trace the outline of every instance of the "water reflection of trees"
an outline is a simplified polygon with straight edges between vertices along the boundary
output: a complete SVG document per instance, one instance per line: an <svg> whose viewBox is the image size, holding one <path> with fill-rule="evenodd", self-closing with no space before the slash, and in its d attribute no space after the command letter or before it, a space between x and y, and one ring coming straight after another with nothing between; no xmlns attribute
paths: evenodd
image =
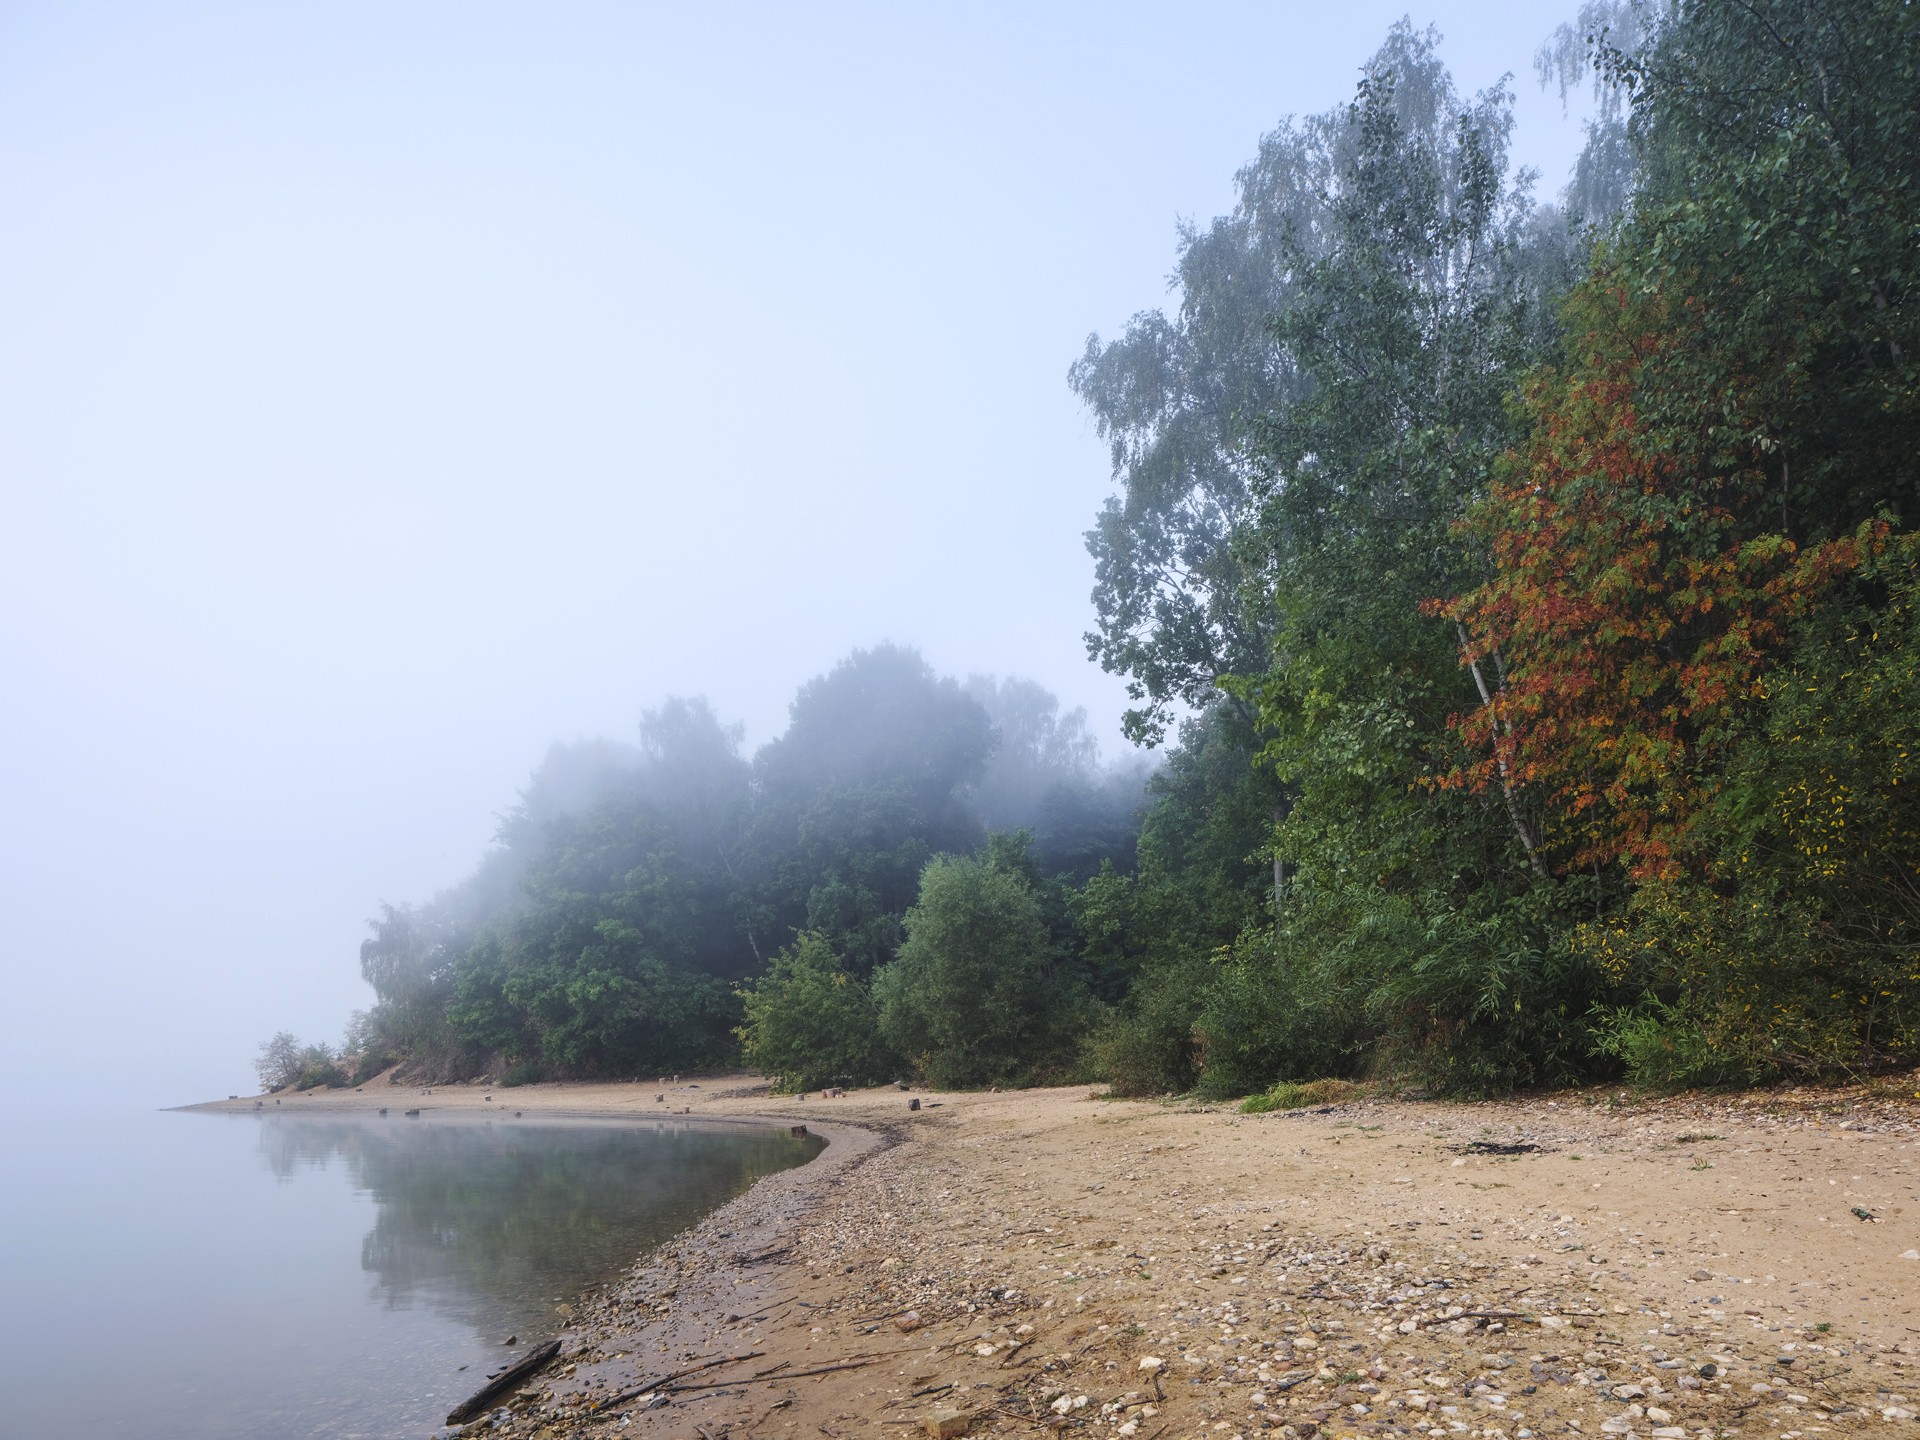
<svg viewBox="0 0 1920 1440"><path fill-rule="evenodd" d="M259 1147L264 1164L280 1178L342 1160L355 1186L373 1197L376 1222L363 1241L361 1259L385 1304L400 1307L423 1301L483 1331L526 1328L551 1320L554 1297L568 1297L629 1262L639 1251L691 1223L763 1175L796 1164L813 1154L819 1143L769 1131L720 1131L683 1126L385 1118L273 1117L264 1123Z"/></svg>

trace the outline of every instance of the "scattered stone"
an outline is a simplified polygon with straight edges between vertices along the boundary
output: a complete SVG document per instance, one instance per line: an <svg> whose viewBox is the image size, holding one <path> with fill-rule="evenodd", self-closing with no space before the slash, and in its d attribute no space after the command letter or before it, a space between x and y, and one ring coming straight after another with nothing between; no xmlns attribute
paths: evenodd
<svg viewBox="0 0 1920 1440"><path fill-rule="evenodd" d="M927 1435L934 1440L950 1440L954 1437L965 1434L976 1417L975 1412L956 1409L941 1409L935 1411L923 1420L922 1427Z"/></svg>

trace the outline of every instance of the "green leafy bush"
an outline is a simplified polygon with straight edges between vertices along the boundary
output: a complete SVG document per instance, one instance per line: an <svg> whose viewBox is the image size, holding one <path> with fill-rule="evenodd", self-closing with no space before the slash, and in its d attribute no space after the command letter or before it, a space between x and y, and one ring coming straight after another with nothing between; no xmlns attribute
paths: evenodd
<svg viewBox="0 0 1920 1440"><path fill-rule="evenodd" d="M299 1054L299 1071L292 1081L292 1088L302 1091L317 1087L340 1088L350 1083L347 1073L341 1068L339 1053L326 1043L316 1043L304 1047Z"/></svg>
<svg viewBox="0 0 1920 1440"><path fill-rule="evenodd" d="M263 1044L254 1065L263 1089L274 1091L289 1088L304 1090L324 1085L335 1089L352 1083L341 1063L342 1055L324 1042L302 1045L290 1032L280 1031Z"/></svg>
<svg viewBox="0 0 1920 1440"><path fill-rule="evenodd" d="M873 988L882 1036L933 1084L951 1088L1025 1082L1072 1066L1074 1042L1090 1011L1090 1002L1056 963L1041 907L1025 875L985 860L941 856L925 867L917 903L905 916L907 938L895 960L875 973Z"/></svg>
<svg viewBox="0 0 1920 1440"><path fill-rule="evenodd" d="M1638 1007L1619 1007L1601 1012L1598 1017L1598 1048L1621 1061L1632 1081L1647 1088L1667 1091L1721 1085L1754 1078L1739 1057L1718 1046L1697 1014L1685 1003L1670 1005L1651 997Z"/></svg>
<svg viewBox="0 0 1920 1440"><path fill-rule="evenodd" d="M1264 1089L1277 1080L1358 1074L1366 1060L1366 1038L1357 996L1333 969L1285 937L1267 931L1249 933L1215 964L1194 1027L1199 1037L1198 1091L1209 1099L1226 1099Z"/></svg>
<svg viewBox="0 0 1920 1440"><path fill-rule="evenodd" d="M808 931L792 946L776 955L758 983L739 988L746 1021L737 1031L747 1061L775 1077L777 1088L787 1092L813 1090L832 1084L861 1084L883 1079L897 1063L881 1037L875 1005L866 985L853 976L822 934Z"/></svg>
<svg viewBox="0 0 1920 1440"><path fill-rule="evenodd" d="M1102 1014L1085 1042L1083 1057L1089 1073L1107 1082L1114 1095L1128 1097L1180 1093L1191 1089L1198 1074L1198 1048L1193 1028L1203 1005L1208 967L1204 958L1193 959L1186 964L1141 975L1123 1001Z"/></svg>

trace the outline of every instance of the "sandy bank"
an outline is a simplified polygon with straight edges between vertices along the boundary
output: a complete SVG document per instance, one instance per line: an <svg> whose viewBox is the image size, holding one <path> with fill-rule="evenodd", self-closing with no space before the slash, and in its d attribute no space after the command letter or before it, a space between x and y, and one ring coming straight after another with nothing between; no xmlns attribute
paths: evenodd
<svg viewBox="0 0 1920 1440"><path fill-rule="evenodd" d="M1914 1089L1638 1102L1596 1092L1481 1106L1367 1101L1320 1111L1247 1116L1183 1104L1093 1101L1086 1090L924 1096L917 1114L891 1088L803 1102L725 1079L676 1086L584 1085L418 1090L383 1085L282 1102L282 1110L408 1106L804 1122L833 1142L813 1165L770 1178L575 1308L562 1365L479 1428L503 1435L906 1435L937 1411L960 1410L974 1433L1168 1437L1430 1432L1492 1436L1902 1433L1920 1405L1920 1214L1913 1170L1920 1120ZM731 1356L749 1356L659 1385L661 1376ZM1478 1153L1487 1142L1538 1146L1516 1154Z"/></svg>

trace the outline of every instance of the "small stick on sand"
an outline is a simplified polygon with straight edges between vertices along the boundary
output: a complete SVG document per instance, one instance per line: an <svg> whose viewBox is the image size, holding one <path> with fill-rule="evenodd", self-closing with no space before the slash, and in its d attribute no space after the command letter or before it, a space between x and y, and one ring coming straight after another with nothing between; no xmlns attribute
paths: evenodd
<svg viewBox="0 0 1920 1440"><path fill-rule="evenodd" d="M727 1364L741 1362L762 1356L766 1352L748 1352L738 1355L719 1358L688 1367L652 1381L646 1382L634 1388L596 1404L593 1408L597 1410L605 1410L660 1388L682 1377Z"/></svg>
<svg viewBox="0 0 1920 1440"><path fill-rule="evenodd" d="M721 1388L754 1383L767 1383L818 1375L857 1368L873 1363L870 1358L850 1361L813 1369L721 1382L706 1382L691 1384L675 1384L670 1387L659 1387L674 1393Z"/></svg>

